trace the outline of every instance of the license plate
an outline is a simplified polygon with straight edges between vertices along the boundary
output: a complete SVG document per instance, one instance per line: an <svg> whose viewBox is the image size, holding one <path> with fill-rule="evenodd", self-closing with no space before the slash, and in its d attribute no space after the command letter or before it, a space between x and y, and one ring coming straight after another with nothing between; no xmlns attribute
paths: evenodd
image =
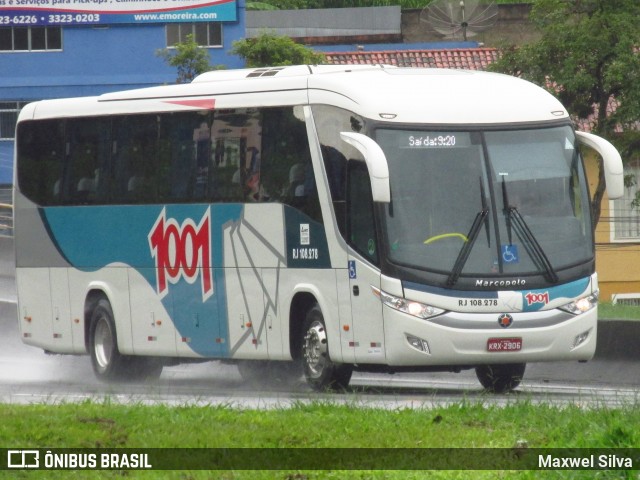
<svg viewBox="0 0 640 480"><path fill-rule="evenodd" d="M487 344L487 350L490 352L507 352L520 351L522 347L522 338L489 338Z"/></svg>

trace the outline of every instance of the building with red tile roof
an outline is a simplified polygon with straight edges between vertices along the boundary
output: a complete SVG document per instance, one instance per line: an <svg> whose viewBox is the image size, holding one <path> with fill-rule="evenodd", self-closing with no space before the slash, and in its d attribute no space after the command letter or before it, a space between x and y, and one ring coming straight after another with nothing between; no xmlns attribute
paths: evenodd
<svg viewBox="0 0 640 480"><path fill-rule="evenodd" d="M327 63L339 65L360 64L386 64L404 67L422 67L445 68L476 70L483 70L498 58L498 50L494 48L480 48L401 50L371 51L339 52L325 52Z"/></svg>

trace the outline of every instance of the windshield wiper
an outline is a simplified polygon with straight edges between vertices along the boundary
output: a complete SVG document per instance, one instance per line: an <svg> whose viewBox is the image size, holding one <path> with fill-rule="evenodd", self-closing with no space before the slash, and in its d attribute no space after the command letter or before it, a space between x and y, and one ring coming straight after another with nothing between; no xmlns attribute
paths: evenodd
<svg viewBox="0 0 640 480"><path fill-rule="evenodd" d="M501 174L502 178L502 187L504 208L506 219L509 245L513 245L512 240L512 229L515 230L517 236L522 241L526 251L531 258L538 269L543 272L546 279L552 283L557 283L559 278L540 244L524 219L518 210L516 206L510 205L509 203L506 185L504 178L505 174Z"/></svg>
<svg viewBox="0 0 640 480"><path fill-rule="evenodd" d="M500 173L502 181L502 190L504 210L506 218L506 222L508 239L509 245L513 245L512 240L512 233L511 216L509 213L509 205L510 205L506 188L505 177L509 173Z"/></svg>
<svg viewBox="0 0 640 480"><path fill-rule="evenodd" d="M485 223L487 228L487 235L488 243L490 240L490 234L487 215L488 216L489 211L484 194L484 189L482 183L482 178L480 179L482 211L478 212L467 235L467 239L465 242L458 255L453 268L447 280L446 285L450 287L456 283L467 261L481 228L482 224Z"/></svg>
<svg viewBox="0 0 640 480"><path fill-rule="evenodd" d="M481 176L480 178L481 202L482 206L482 210L488 214L489 210L487 203L483 182ZM485 227L487 238L488 247L491 247L490 228L489 222L485 215Z"/></svg>
<svg viewBox="0 0 640 480"><path fill-rule="evenodd" d="M540 270L545 272L545 278L552 283L557 283L559 278L544 251L540 245L524 219L515 206L510 206L508 210L508 217L512 218L514 230L523 243L527 252L533 260L536 265Z"/></svg>

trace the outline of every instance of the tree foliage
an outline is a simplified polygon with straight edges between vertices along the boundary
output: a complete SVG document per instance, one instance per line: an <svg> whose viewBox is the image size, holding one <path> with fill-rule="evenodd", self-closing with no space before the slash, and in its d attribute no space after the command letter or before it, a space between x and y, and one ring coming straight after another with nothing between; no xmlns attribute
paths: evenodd
<svg viewBox="0 0 640 480"><path fill-rule="evenodd" d="M324 55L295 42L291 38L266 32L254 38L248 38L234 42L231 53L239 56L244 59L248 67L257 67L278 66L321 63L324 59Z"/></svg>
<svg viewBox="0 0 640 480"><path fill-rule="evenodd" d="M590 119L593 132L615 142L614 133L621 130L630 131L637 129L637 122L640 118L640 53L640 32L638 21L640 17L640 3L636 0L537 0L534 4L530 18L541 34L540 40L524 46L504 49L500 60L492 65L490 69L523 77L546 88L559 98L574 118L580 120ZM599 219L601 202L605 189L601 158L599 164L600 177L592 202L595 224ZM634 155L633 151L626 148L619 148L623 154ZM613 104L617 105L615 109L607 108ZM625 142L631 146L635 142Z"/></svg>
<svg viewBox="0 0 640 480"><path fill-rule="evenodd" d="M210 63L210 59L208 51L197 44L192 34L188 34L184 42L176 43L173 49L165 48L156 51L156 55L162 58L172 67L176 67L178 72L177 83L189 83L195 76L213 69Z"/></svg>

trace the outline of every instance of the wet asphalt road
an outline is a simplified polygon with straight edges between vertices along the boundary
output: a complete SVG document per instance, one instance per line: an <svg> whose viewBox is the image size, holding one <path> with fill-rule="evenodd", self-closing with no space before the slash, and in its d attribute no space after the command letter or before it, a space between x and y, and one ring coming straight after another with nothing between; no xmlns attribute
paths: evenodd
<svg viewBox="0 0 640 480"><path fill-rule="evenodd" d="M19 337L16 303L0 302L0 402L20 403L98 400L107 398L122 402L185 404L222 404L261 408L280 407L303 401L326 400L392 408L405 407L426 407L476 399L484 403L506 404L523 398L535 402L602 404L635 403L640 392L640 364L634 359L596 359L587 363L553 363L528 365L523 382L516 392L506 395L489 395L482 391L472 370L459 373L379 374L355 373L351 383L352 390L338 394L313 392L302 382L251 384L243 381L235 366L214 361L165 368L159 380L148 383L105 384L93 377L89 356L49 355L37 348L22 344Z"/></svg>

